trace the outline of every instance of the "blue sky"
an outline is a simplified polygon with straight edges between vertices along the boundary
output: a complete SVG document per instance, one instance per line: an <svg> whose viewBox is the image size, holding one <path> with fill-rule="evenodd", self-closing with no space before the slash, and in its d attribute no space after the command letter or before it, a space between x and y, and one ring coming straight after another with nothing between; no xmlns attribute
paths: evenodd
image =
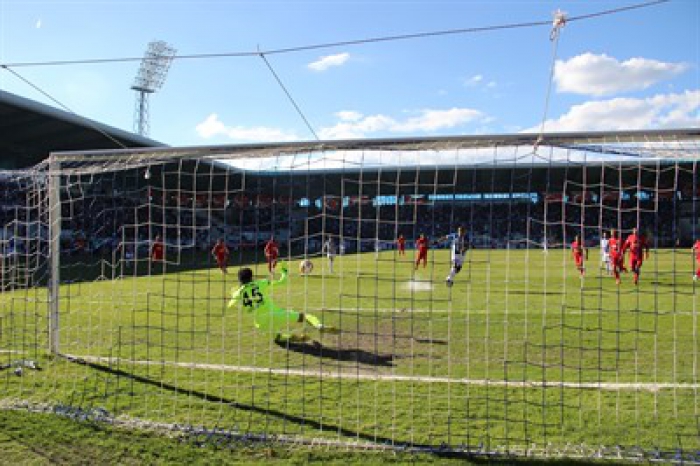
<svg viewBox="0 0 700 466"><path fill-rule="evenodd" d="M387 0L261 1L184 1L126 0L122 1L0 0L0 64L42 61L142 56L149 40L166 40L182 54L247 52L383 36L551 20L556 9L578 16L639 3L643 0L616 1L576 0L391 1ZM266 56L321 139L508 133L539 129L542 120L553 52L549 26L544 26L358 45ZM700 126L700 0L674 0L655 6L566 24L560 35L546 131L580 131ZM260 57L175 60L163 88L151 99L150 137L172 145L202 145L314 139ZM80 115L126 130L133 130L135 95L130 90L139 62L88 65L13 67L16 72ZM0 89L53 105L48 99L7 71L0 69Z"/></svg>

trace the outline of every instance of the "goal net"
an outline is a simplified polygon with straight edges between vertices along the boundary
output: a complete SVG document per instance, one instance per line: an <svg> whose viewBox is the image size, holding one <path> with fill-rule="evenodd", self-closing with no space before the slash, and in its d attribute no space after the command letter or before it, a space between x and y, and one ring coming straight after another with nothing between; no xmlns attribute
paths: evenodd
<svg viewBox="0 0 700 466"><path fill-rule="evenodd" d="M4 173L1 182L0 407L48 410L67 416L178 431L192 441L221 445L243 439L472 455L681 459L698 462L700 420L698 251L691 249L700 236L700 133L696 130L661 131L341 141L217 147L148 149L57 154L27 173Z"/></svg>

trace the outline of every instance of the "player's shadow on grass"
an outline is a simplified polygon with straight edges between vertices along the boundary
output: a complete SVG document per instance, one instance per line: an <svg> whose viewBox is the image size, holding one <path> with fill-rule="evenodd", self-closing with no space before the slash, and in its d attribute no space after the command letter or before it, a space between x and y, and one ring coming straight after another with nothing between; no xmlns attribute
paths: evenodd
<svg viewBox="0 0 700 466"><path fill-rule="evenodd" d="M468 460L475 464L521 464L525 466L553 466L575 464L579 465L600 464L596 462L587 464L586 460L573 463L570 459L556 460L543 460L524 458L515 460L510 457L501 458L488 456L484 457L483 453L466 451L460 448L453 450L442 445L405 441L399 441L393 437L387 437L379 435L373 430L367 433L297 415L271 408L268 403L262 402L265 406L243 403L214 394L178 386L168 383L161 379L155 380L145 376L132 373L117 367L90 362L79 358L71 357L64 357L68 362L89 367L94 370L120 378L128 379L138 383L191 398L195 398L248 412L261 414L272 417L301 426L327 432L334 432L353 441L362 440L366 441L370 444L391 446L399 451L417 451L431 454L437 457ZM261 433L259 437L261 442L269 442L273 438ZM245 435L246 441L256 441L256 436Z"/></svg>
<svg viewBox="0 0 700 466"><path fill-rule="evenodd" d="M155 380L143 375L138 375L118 367L96 363L73 357L64 358L69 362L89 367L94 370L145 385L155 387L159 390L168 391L180 395L197 398L209 402L222 404L231 408L272 417L301 426L320 430L336 432L351 439L360 439L386 445L399 445L405 448L418 448L428 451L434 447L428 444L424 444L408 442L399 442L389 437L376 436L376 432L365 433L319 421L314 419L293 414L271 408L268 404L263 402L263 406L252 404L243 403L214 394L188 388L184 388L161 380Z"/></svg>
<svg viewBox="0 0 700 466"><path fill-rule="evenodd" d="M394 356L390 354L381 354L369 352L358 348L336 348L325 346L321 343L317 342L309 343L287 342L276 340L275 344L286 350L302 354L328 359L345 362L356 362L364 364L382 367L393 367Z"/></svg>

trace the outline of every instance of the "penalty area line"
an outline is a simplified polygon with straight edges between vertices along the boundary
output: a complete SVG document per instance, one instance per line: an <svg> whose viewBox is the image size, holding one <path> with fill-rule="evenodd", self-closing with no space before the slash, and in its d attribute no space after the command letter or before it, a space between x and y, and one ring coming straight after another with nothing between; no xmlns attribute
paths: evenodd
<svg viewBox="0 0 700 466"><path fill-rule="evenodd" d="M73 362L79 363L83 362L99 364L125 364L149 366L163 366L202 370L213 370L229 372L269 374L285 376L293 376L381 382L407 382L440 383L487 387L510 388L531 388L535 389L550 388L598 390L613 391L638 391L657 392L661 390L700 390L700 383L669 383L635 382L575 382L553 381L516 381L458 378L427 376L415 376L392 374L374 374L331 372L324 372L315 370L283 369L267 368L263 367L166 361L132 360L127 359L92 356L83 356L64 354L62 356Z"/></svg>

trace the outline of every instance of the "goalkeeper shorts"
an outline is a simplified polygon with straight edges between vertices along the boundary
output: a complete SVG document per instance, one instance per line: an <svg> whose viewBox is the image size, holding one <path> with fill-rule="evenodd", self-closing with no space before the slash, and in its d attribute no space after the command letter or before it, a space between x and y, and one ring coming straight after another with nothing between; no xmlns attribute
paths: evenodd
<svg viewBox="0 0 700 466"><path fill-rule="evenodd" d="M301 313L295 311L287 310L280 308L269 310L270 309L256 311L255 323L256 328L267 331L282 332L287 331L297 326L301 317Z"/></svg>

